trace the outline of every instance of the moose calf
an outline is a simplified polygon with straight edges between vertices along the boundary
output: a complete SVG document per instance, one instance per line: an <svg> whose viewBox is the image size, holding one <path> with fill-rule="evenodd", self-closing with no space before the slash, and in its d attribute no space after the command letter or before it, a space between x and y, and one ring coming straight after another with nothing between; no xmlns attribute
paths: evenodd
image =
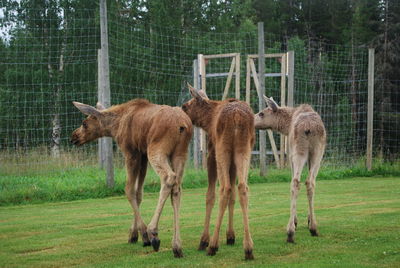
<svg viewBox="0 0 400 268"><path fill-rule="evenodd" d="M192 86L188 85L191 94L193 98L181 107L190 117L194 125L200 127L206 131L209 139L208 146L208 157L207 161L208 177L208 188L206 200L206 213L204 229L200 242L199 250L204 250L209 244L208 255L215 255L219 244L219 233L224 213L229 204L229 224L227 232L227 244L234 244L235 238L233 227L233 216L235 197L236 176L238 176L238 187L240 203L243 212L244 234L243 244L245 253L245 259L253 259L253 242L250 234L248 218L248 187L247 183L252 147L254 143L255 136L254 121L254 115L250 107L244 102L233 99L229 99L224 101L211 101L203 91L196 91ZM217 177L219 181L220 186L219 190L220 194L218 218L215 228L214 234L210 242L209 229L211 211L214 205L215 199L215 189Z"/></svg>
<svg viewBox="0 0 400 268"><path fill-rule="evenodd" d="M287 242L294 243L294 235L297 224L297 218L296 205L298 193L300 186L300 178L303 167L308 160L309 172L306 182L307 192L309 204L308 217L308 227L312 236L318 236L317 227L314 211L314 201L315 181L325 149L326 139L326 133L324 125L318 113L313 110L311 106L304 104L296 108L288 107L279 107L272 98L268 98L264 96L264 98L268 107L255 115L255 127L258 129L271 129L280 133L288 136L289 152L292 172L291 191L291 203L290 218L287 227Z"/></svg>
<svg viewBox="0 0 400 268"><path fill-rule="evenodd" d="M98 103L97 108L77 102L72 102L80 111L88 116L83 122L72 134L71 142L76 145L81 145L104 136L113 137L124 154L127 174L127 180L125 190L128 199L133 209L134 217L132 225L130 229L129 242L134 244L138 239L138 230L140 232L145 246L152 245L155 251L159 250L160 242L158 235L158 223L165 202L170 193L174 214L174 234L172 242L174 257L183 257L182 253L179 223L179 214L181 194L181 184L184 167L187 157L187 150L192 134L192 124L190 119L180 108L154 104L142 99L136 99L123 104L113 106L107 109ZM143 184L146 173L148 160L162 181L158 203L150 224L146 227L141 217L139 208L142 200Z"/></svg>

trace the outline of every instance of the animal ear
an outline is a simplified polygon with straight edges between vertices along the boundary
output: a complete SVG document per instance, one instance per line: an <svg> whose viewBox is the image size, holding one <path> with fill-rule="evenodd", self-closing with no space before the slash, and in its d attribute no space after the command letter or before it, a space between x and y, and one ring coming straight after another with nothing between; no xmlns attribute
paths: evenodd
<svg viewBox="0 0 400 268"><path fill-rule="evenodd" d="M208 100L209 100L209 99L205 91L203 90L199 90L198 93L203 99Z"/></svg>
<svg viewBox="0 0 400 268"><path fill-rule="evenodd" d="M200 101L204 101L202 100L207 99L209 98L205 95L206 98L205 98L200 94L204 94L199 92L196 89L188 83L187 84L187 85L189 89L190 93L192 96L194 98Z"/></svg>
<svg viewBox="0 0 400 268"><path fill-rule="evenodd" d="M102 115L102 113L100 111L93 107L89 105L78 102L73 102L74 106L78 108L83 114L90 115L97 117L101 117Z"/></svg>
<svg viewBox="0 0 400 268"><path fill-rule="evenodd" d="M264 95L264 99L268 107L270 107L275 113L278 110L279 106L273 99L272 97L270 98L269 98Z"/></svg>
<svg viewBox="0 0 400 268"><path fill-rule="evenodd" d="M106 109L104 105L102 103L98 102L97 102L96 106L97 110L101 111Z"/></svg>

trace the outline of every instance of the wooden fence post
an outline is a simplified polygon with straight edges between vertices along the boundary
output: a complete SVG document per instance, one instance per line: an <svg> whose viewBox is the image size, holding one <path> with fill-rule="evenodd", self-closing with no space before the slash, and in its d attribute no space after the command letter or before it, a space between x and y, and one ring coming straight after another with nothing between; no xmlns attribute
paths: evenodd
<svg viewBox="0 0 400 268"><path fill-rule="evenodd" d="M259 99L259 109L260 111L264 109L265 105L263 97L265 94L265 59L264 36L264 23L259 21L258 26L258 65L259 87L260 94ZM266 134L265 130L259 130L260 162L260 175L265 177L266 173Z"/></svg>
<svg viewBox="0 0 400 268"><path fill-rule="evenodd" d="M374 92L374 59L375 49L370 47L369 51L368 64L368 100L367 123L367 141L366 160L366 164L367 170L371 170L372 168L372 162L373 140L373 114Z"/></svg>
<svg viewBox="0 0 400 268"><path fill-rule="evenodd" d="M107 108L111 105L109 71L109 64L108 41L107 18L107 11L106 0L100 0L100 20L101 42L100 56L99 57L100 60L98 73L99 77L98 82L99 80L98 90L99 101ZM102 145L99 145L99 149L102 150L99 154L104 161L100 160L106 169L106 180L107 186L111 188L114 187L115 182L114 181L113 156L113 146L111 137L101 138Z"/></svg>
<svg viewBox="0 0 400 268"><path fill-rule="evenodd" d="M199 159L200 151L200 128L194 126L193 148L193 150L194 158L193 156L194 165L195 169L199 169L200 165L200 157ZM193 63L193 85L197 90L199 87L199 77L198 60L194 60Z"/></svg>

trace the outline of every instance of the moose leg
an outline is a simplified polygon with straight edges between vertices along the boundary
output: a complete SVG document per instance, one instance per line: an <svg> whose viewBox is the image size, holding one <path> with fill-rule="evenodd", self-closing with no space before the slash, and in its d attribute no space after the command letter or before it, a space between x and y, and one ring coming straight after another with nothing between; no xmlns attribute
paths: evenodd
<svg viewBox="0 0 400 268"><path fill-rule="evenodd" d="M159 251L160 241L158 237L158 223L166 200L170 194L173 186L176 182L176 174L172 170L169 164L168 158L165 154L152 152L148 154L149 160L152 166L161 179L161 187L157 206L154 214L149 224L147 229L150 240L154 250Z"/></svg>
<svg viewBox="0 0 400 268"><path fill-rule="evenodd" d="M179 217L180 213L181 188L181 185L184 168L185 162L187 158L185 154L184 156L174 156L172 162L173 168L176 174L176 184L173 185L172 190L171 197L171 201L174 212L174 235L172 241L172 245L174 256L177 258L183 257L181 242Z"/></svg>
<svg viewBox="0 0 400 268"><path fill-rule="evenodd" d="M231 162L230 156L230 152L226 152L226 150L217 150L216 156L217 164L217 171L220 185L219 190L220 197L219 200L219 208L217 222L215 228L214 233L211 239L207 254L211 256L215 255L218 250L219 244L219 234L221 225L225 210L226 210L231 193L232 189L231 188L229 174L230 160Z"/></svg>
<svg viewBox="0 0 400 268"><path fill-rule="evenodd" d="M229 170L230 176L230 183L232 187L230 188L232 189L228 205L229 216L228 221L228 227L226 235L226 241L227 245L234 245L235 241L235 234L233 224L234 212L234 208L236 196L236 190L235 192L236 186L235 188L236 182L236 165L232 163L230 167L230 172Z"/></svg>
<svg viewBox="0 0 400 268"><path fill-rule="evenodd" d="M297 212L297 200L298 194L300 187L300 176L303 168L307 159L305 155L294 154L291 158L292 170L291 193L291 197L290 216L289 221L287 227L287 242L294 243L295 223Z"/></svg>
<svg viewBox="0 0 400 268"><path fill-rule="evenodd" d="M310 155L309 168L309 174L307 179L306 182L307 193L309 205L308 216L308 227L312 236L318 236L316 218L315 219L314 208L314 201L315 185L316 177L318 173L323 153L323 151L315 151Z"/></svg>
<svg viewBox="0 0 400 268"><path fill-rule="evenodd" d="M128 242L131 243L135 243L138 239L138 229L141 232L144 246L150 245L150 242L147 236L147 228L142 219L140 214L138 198L138 188L140 177L138 182L138 175L142 169L141 164L141 155L136 153L134 154L125 154L125 162L127 173L127 180L125 188L125 192L128 199L132 207L134 213L134 217L132 225L130 229L129 239ZM144 180L144 177L141 179ZM143 184L143 182L140 183Z"/></svg>
<svg viewBox="0 0 400 268"><path fill-rule="evenodd" d="M243 219L244 233L243 246L246 260L250 260L254 259L253 252L253 241L250 233L248 213L248 183L247 185L248 177L248 172L250 164L250 150L244 150L243 152L235 154L235 162L237 170L238 176L238 187L239 201L241 206Z"/></svg>
<svg viewBox="0 0 400 268"><path fill-rule="evenodd" d="M207 161L208 179L208 188L206 196L206 212L203 233L201 237L199 246L197 250L204 250L208 247L210 238L209 230L211 214L213 208L215 203L215 192L217 176L217 172L215 156L215 151L210 149Z"/></svg>

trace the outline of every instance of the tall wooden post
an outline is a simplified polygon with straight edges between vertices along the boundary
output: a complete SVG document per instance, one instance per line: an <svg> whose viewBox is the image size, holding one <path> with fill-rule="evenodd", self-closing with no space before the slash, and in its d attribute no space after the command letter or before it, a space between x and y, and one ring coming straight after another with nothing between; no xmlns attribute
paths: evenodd
<svg viewBox="0 0 400 268"><path fill-rule="evenodd" d="M294 51L288 51L287 54L287 59L288 71L287 69L288 77L288 91L287 102L287 106L292 107L294 106Z"/></svg>
<svg viewBox="0 0 400 268"><path fill-rule="evenodd" d="M200 145L200 128L194 126L193 148L193 150L194 158L193 156L194 165L195 169L199 169L200 165L200 150L201 152ZM193 85L197 90L199 87L199 75L198 60L194 60L193 63Z"/></svg>
<svg viewBox="0 0 400 268"><path fill-rule="evenodd" d="M201 158L203 170L207 168L207 140L206 133L205 131L201 129L200 132L200 138ZM201 85L202 86L197 89L202 89L205 93L206 91L206 63L203 54L198 54L198 59L199 69L201 80Z"/></svg>
<svg viewBox="0 0 400 268"><path fill-rule="evenodd" d="M99 100L107 109L111 104L110 89L109 64L108 41L107 18L107 11L106 0L100 0L100 20L101 42L100 56L97 58L100 60L98 73L99 77L98 92ZM115 184L114 180L113 157L112 141L111 137L101 138L100 141L101 145L98 146L100 150L99 154L103 160L99 160L104 166L106 170L106 178L107 186L111 188Z"/></svg>
<svg viewBox="0 0 400 268"><path fill-rule="evenodd" d="M265 59L264 36L264 23L259 21L258 26L258 63L259 89L260 93L259 100L259 109L260 111L264 109L265 105L263 97L265 94ZM266 173L266 134L265 130L260 130L259 133L260 158L260 175L265 177Z"/></svg>
<svg viewBox="0 0 400 268"><path fill-rule="evenodd" d="M373 140L373 113L374 91L374 59L375 49L370 47L369 51L368 64L368 100L367 123L367 141L366 160L366 164L367 170L371 170L372 168L372 162Z"/></svg>

